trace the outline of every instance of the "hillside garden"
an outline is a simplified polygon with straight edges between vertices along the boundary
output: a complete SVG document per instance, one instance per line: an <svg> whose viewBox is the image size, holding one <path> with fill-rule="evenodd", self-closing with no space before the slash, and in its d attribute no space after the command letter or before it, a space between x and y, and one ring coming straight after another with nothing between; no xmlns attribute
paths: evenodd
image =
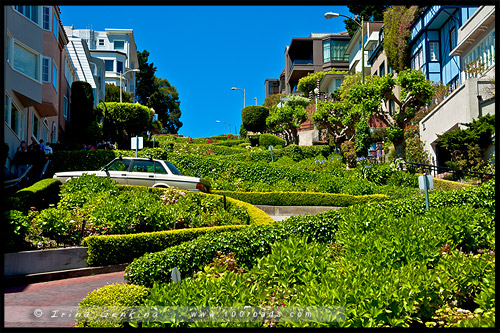
<svg viewBox="0 0 500 333"><path fill-rule="evenodd" d="M127 323L119 318L93 321L92 316L76 320L79 327L137 326L148 327L466 327L492 327L495 323L495 179L478 186L435 179L430 196L430 210L426 211L423 193L418 189L417 174L401 170L399 163L375 164L359 157L350 168L346 168L346 155L335 154L329 146L286 146L277 138L263 136L261 140L273 140L273 154L266 148L270 142L261 142L260 147L253 147L233 136L194 139L170 136L157 136L154 148L144 148L138 155L169 160L185 174L209 179L213 194L185 192L175 189L157 189L117 185L112 181L88 175L63 184L47 179L14 194L6 204L12 250L84 244L88 249L90 266L129 263L125 273L128 285L110 285L94 291L79 304L83 312L89 306L105 306L159 308L158 319L142 317ZM136 156L134 151L56 151L53 155L54 171L97 170L121 152L124 156ZM292 217L278 223L250 204L337 206L341 208L312 216ZM245 309L259 314L245 319L235 317L213 320L198 320L192 317L193 311ZM297 308L320 312L308 320L290 319L285 311ZM175 267L180 272L181 280L174 283L171 274Z"/></svg>

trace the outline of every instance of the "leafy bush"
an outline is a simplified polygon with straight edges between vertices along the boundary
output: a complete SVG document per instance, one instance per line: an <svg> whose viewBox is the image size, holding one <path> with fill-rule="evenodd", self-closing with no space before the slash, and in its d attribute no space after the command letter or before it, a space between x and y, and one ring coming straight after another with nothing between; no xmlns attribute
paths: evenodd
<svg viewBox="0 0 500 333"><path fill-rule="evenodd" d="M355 167L356 165L356 156L355 143L351 141L346 141L341 144L341 150L343 154L345 163L346 163L348 167Z"/></svg>
<svg viewBox="0 0 500 333"><path fill-rule="evenodd" d="M105 309L111 309L111 313L120 313L131 307L143 305L149 293L148 289L141 286L133 285L114 284L107 285L92 292L79 303L78 312L88 315L75 317L76 327L123 327L125 320L119 317L112 317L110 312L107 317ZM107 318L100 320L98 318Z"/></svg>
<svg viewBox="0 0 500 333"><path fill-rule="evenodd" d="M3 212L4 221L5 223L4 228L2 234L3 243L5 247L5 252L15 252L24 249L29 246L25 240L25 236L30 233L31 227L28 217L21 212L16 210L9 210Z"/></svg>
<svg viewBox="0 0 500 333"><path fill-rule="evenodd" d="M241 110L242 123L244 127L247 131L256 132L263 132L266 127L266 119L269 115L269 110L267 107L254 105L249 105L251 106L247 106Z"/></svg>
<svg viewBox="0 0 500 333"><path fill-rule="evenodd" d="M285 140L277 136L270 134L264 133L259 135L259 146L263 147L267 149L268 146L274 146L272 147L281 146L285 146L286 142Z"/></svg>
<svg viewBox="0 0 500 333"><path fill-rule="evenodd" d="M444 191L453 190L457 190L463 188L473 186L469 184L452 181L442 179L434 178L433 179L433 185L434 189Z"/></svg>
<svg viewBox="0 0 500 333"><path fill-rule="evenodd" d="M98 150L76 151L67 151L55 150L51 157L54 172L69 171L84 171L99 170L113 159L118 156L117 152L112 150Z"/></svg>

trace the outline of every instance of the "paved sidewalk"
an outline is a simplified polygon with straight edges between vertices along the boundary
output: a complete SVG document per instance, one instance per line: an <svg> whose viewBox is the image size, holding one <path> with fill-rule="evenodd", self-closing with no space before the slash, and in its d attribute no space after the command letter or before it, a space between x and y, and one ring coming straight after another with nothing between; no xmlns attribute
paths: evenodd
<svg viewBox="0 0 500 333"><path fill-rule="evenodd" d="M55 320L51 322L50 317L44 315L42 319L34 317L34 311L39 308L50 307L56 309L60 307L63 309L71 307L77 307L79 302L85 298L89 293L107 284L124 283L124 271L119 272L72 278L31 284L20 286L4 288L4 292L5 320L4 327L74 327L74 320Z"/></svg>

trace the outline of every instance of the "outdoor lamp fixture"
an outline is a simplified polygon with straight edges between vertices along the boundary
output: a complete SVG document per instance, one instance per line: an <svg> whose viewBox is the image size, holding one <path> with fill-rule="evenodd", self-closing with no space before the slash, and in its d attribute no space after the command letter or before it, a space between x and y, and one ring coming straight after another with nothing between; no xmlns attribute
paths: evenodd
<svg viewBox="0 0 500 333"><path fill-rule="evenodd" d="M232 87L231 90L239 90L243 91L244 97L244 107L246 106L245 101L245 96L246 92L245 89L238 88L236 87Z"/></svg>
<svg viewBox="0 0 500 333"><path fill-rule="evenodd" d="M255 103L256 106L257 104L257 97L254 97Z"/></svg>
<svg viewBox="0 0 500 333"><path fill-rule="evenodd" d="M227 125L228 125L229 130L229 134L231 134L231 125L223 121L216 120L216 123L223 123Z"/></svg>
<svg viewBox="0 0 500 333"><path fill-rule="evenodd" d="M131 69L121 74L120 75L120 103L122 103L122 77L129 72L138 72L141 70L137 69Z"/></svg>
<svg viewBox="0 0 500 333"><path fill-rule="evenodd" d="M365 65L364 60L365 47L364 38L364 20L362 15L361 18L361 24L351 17L337 13L329 12L328 12L324 14L324 15L326 19L330 19L332 18L341 16L351 20L358 25L361 29L361 35L362 53L361 57L363 58L361 59L362 65L362 84L366 83L365 82L365 74L364 69Z"/></svg>

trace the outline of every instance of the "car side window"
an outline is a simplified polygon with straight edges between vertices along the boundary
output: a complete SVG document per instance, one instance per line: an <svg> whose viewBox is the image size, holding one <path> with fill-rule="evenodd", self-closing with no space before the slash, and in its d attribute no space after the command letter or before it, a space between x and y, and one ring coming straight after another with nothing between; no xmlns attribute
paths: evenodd
<svg viewBox="0 0 500 333"><path fill-rule="evenodd" d="M161 163L157 162L155 162L155 173L160 174L167 174L167 172L164 167L163 167Z"/></svg>
<svg viewBox="0 0 500 333"><path fill-rule="evenodd" d="M147 161L135 160L133 166L133 172L142 172L153 173L154 171L154 162L152 161Z"/></svg>
<svg viewBox="0 0 500 333"><path fill-rule="evenodd" d="M108 167L108 170L113 171L128 171L129 166L130 164L130 160L115 160L115 161L111 163Z"/></svg>

